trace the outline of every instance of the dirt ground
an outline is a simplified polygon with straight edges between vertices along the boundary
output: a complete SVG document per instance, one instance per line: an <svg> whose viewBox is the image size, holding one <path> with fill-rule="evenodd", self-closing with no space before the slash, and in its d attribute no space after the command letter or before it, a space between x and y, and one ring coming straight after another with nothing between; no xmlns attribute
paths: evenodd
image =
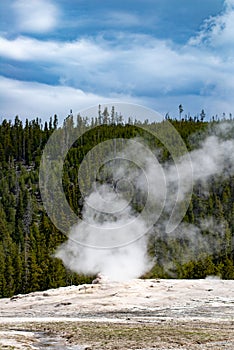
<svg viewBox="0 0 234 350"><path fill-rule="evenodd" d="M221 349L234 350L234 281L225 281L211 278L203 280L135 280L123 283L106 282L101 284L91 285L74 286L16 296L9 299L0 299L0 349L61 349L98 350L104 349L109 350L136 349L141 350L162 349L212 349L217 350ZM40 345L43 337L57 339L52 347ZM60 347L56 346L57 341Z"/></svg>

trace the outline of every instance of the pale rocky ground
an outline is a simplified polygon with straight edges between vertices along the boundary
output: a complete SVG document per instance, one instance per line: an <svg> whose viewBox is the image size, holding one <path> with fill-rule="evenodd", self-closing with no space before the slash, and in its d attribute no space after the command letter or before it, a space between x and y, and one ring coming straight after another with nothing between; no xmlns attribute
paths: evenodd
<svg viewBox="0 0 234 350"><path fill-rule="evenodd" d="M25 295L20 295L7 299L0 299L0 349L122 349L216 349L234 349L234 280L222 280L212 278L203 280L135 280L120 283L105 281L99 284L66 287L40 292L36 292ZM61 347L45 347L38 340L38 331L43 331L61 336Z"/></svg>

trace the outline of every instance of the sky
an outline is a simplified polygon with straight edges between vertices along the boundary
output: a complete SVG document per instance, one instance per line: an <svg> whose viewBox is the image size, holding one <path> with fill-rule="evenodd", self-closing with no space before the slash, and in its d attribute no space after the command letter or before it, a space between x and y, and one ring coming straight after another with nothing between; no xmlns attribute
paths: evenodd
<svg viewBox="0 0 234 350"><path fill-rule="evenodd" d="M197 115L204 109L208 119L213 115L234 114L234 0L99 0L1 0L0 8L0 118L14 119L17 114L23 119L39 117L45 120L56 113L61 119L65 118L71 109L76 113L86 108L100 104L120 102L135 103L157 111L163 115L167 113L172 117L178 116L178 106L182 103L184 110L183 115Z"/></svg>

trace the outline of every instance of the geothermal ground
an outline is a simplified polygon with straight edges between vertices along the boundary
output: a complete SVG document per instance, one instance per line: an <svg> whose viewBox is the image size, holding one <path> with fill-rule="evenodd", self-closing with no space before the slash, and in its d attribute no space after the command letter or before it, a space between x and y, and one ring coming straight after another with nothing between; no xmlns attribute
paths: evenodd
<svg viewBox="0 0 234 350"><path fill-rule="evenodd" d="M0 299L0 349L72 349L76 350L93 349L139 349L149 350L158 349L215 349L234 349L234 280L227 281L210 278L203 280L134 280L122 283L104 282L99 284L74 286L16 296L9 299Z"/></svg>

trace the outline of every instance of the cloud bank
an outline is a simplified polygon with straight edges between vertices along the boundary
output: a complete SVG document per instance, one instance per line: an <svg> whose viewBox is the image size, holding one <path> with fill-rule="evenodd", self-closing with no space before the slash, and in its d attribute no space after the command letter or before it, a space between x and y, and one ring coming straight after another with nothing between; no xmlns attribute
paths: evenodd
<svg viewBox="0 0 234 350"><path fill-rule="evenodd" d="M94 98L91 104L95 104L98 96L104 96L108 99L116 95L131 97L136 101L159 111L163 114L170 111L175 117L178 113L177 106L182 103L187 114L199 113L203 108L211 116L216 114L233 113L234 84L231 78L234 69L233 54L234 24L234 6L232 0L225 0L223 10L220 14L206 19L198 32L185 43L175 43L173 39L167 40L157 37L157 33L148 33L139 32L140 17L127 11L109 11L109 18L106 11L100 19L118 24L110 33L106 31L100 31L95 34L81 35L77 34L75 39L66 38L61 40L55 30L59 26L63 26L59 5L51 1L37 0L30 2L19 0L13 2L13 7L16 18L16 25L19 29L19 35L12 35L2 32L0 36L0 54L2 58L2 77L12 80L11 85L18 85L18 80L25 81L29 88L32 82L36 82L41 85L42 96L45 81L56 92L58 87L64 86L82 91L86 95L91 94ZM12 104L7 104L7 97L3 93L2 98L5 102L1 112L8 116L13 113ZM53 31L54 35L45 38L40 34ZM18 101L12 93L13 106L17 105ZM34 106L40 110L40 105L35 102ZM80 13L76 21L82 20ZM21 114L21 103L17 114ZM54 104L52 98L50 111ZM27 35L31 32L38 36ZM150 26L155 29L155 22ZM33 110L28 103L28 110Z"/></svg>
<svg viewBox="0 0 234 350"><path fill-rule="evenodd" d="M13 10L15 14L17 26L19 31L26 33L43 33L48 32L56 28L58 22L59 12L57 7L52 1L48 0L33 0L29 1L25 0L15 0L12 5Z"/></svg>

